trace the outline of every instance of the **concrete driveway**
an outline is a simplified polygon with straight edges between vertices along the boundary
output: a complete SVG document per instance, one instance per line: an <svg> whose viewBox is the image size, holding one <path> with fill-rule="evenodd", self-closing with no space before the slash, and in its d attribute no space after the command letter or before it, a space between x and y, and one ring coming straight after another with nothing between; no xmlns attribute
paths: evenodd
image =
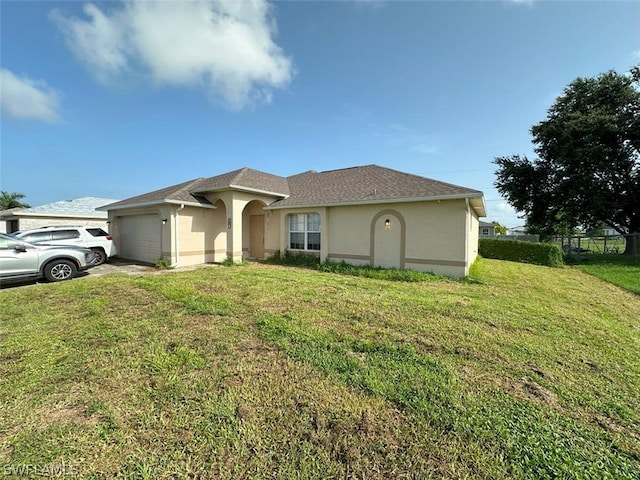
<svg viewBox="0 0 640 480"><path fill-rule="evenodd" d="M92 268L79 274L78 278L89 276L100 276L112 273L121 273L133 275L138 275L159 272L155 267L148 264L143 264L138 262L120 259L118 258L112 258L109 262Z"/></svg>
<svg viewBox="0 0 640 480"><path fill-rule="evenodd" d="M205 268L216 267L220 265L208 264L196 265L163 270L158 270L154 266L133 261L113 258L109 262L78 273L77 277L69 281L74 281L116 273L132 275L164 274L171 272L176 272L192 270L199 268ZM43 279L37 280L30 280L21 281L6 281L0 282L0 289L11 288L33 285L40 283L50 283Z"/></svg>

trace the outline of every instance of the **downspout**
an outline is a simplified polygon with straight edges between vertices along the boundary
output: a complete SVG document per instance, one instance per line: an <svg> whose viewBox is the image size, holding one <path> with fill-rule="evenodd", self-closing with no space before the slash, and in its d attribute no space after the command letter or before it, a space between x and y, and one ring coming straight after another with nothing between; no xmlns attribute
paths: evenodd
<svg viewBox="0 0 640 480"><path fill-rule="evenodd" d="M471 225L470 204L469 199L465 197L465 207L466 205L465 214L465 252L464 256L465 268L465 276L468 275L469 267L470 267L469 262L469 244L471 232Z"/></svg>
<svg viewBox="0 0 640 480"><path fill-rule="evenodd" d="M175 235L175 262L171 267L177 267L179 262L179 211L185 208L185 204L181 204L181 206L175 210L174 217L175 230L174 228Z"/></svg>

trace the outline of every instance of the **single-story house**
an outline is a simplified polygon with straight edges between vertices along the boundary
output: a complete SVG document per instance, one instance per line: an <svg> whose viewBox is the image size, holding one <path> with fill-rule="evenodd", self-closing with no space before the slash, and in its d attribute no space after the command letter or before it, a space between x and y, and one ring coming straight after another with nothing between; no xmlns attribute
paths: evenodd
<svg viewBox="0 0 640 480"><path fill-rule="evenodd" d="M176 266L225 261L228 257L236 262L246 258L264 259L277 251L307 252L319 256L321 261L344 261L351 264L391 267L427 271L455 276L466 276L478 250L478 218L486 215L483 192L373 165L320 172L310 171L287 177L283 177L245 168L209 178L199 178L110 204L99 208L108 212L112 236L122 257L154 264L162 256Z"/></svg>
<svg viewBox="0 0 640 480"><path fill-rule="evenodd" d="M494 237L496 234L495 229L495 225L492 223L485 222L480 220L479 225L479 236L482 237Z"/></svg>
<svg viewBox="0 0 640 480"><path fill-rule="evenodd" d="M96 211L97 207L118 201L114 199L91 197L83 197L79 199L60 201L29 208L14 208L0 212L0 230L4 233L12 233L19 230L25 230L58 225L87 226L98 227L108 230L108 214L103 211Z"/></svg>

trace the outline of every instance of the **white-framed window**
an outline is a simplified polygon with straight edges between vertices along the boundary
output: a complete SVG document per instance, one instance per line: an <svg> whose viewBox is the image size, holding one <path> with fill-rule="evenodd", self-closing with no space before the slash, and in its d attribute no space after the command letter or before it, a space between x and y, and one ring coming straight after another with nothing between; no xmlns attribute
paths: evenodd
<svg viewBox="0 0 640 480"><path fill-rule="evenodd" d="M489 236L489 228L487 227L482 227L481 231L481 235L484 236Z"/></svg>
<svg viewBox="0 0 640 480"><path fill-rule="evenodd" d="M317 213L308 213L304 214L289 214L289 249L296 250L303 250L320 251L320 215Z"/></svg>

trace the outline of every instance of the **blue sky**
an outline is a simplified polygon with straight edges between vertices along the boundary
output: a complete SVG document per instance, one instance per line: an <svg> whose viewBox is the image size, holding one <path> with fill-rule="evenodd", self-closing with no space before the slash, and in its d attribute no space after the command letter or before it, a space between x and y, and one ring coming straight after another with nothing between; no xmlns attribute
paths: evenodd
<svg viewBox="0 0 640 480"><path fill-rule="evenodd" d="M255 2L106 2L0 1L2 74L0 88L2 107L0 189L24 193L31 206L85 196L121 199L194 178L212 176L245 166L285 176L308 170L318 171L359 165L376 164L481 190L486 194L488 219L513 227L523 223L494 189L494 157L515 154L533 155L529 128L544 118L555 97L577 76L593 76L611 69L623 72L640 62L640 2L557 2L547 1L401 2L397 1Z"/></svg>

